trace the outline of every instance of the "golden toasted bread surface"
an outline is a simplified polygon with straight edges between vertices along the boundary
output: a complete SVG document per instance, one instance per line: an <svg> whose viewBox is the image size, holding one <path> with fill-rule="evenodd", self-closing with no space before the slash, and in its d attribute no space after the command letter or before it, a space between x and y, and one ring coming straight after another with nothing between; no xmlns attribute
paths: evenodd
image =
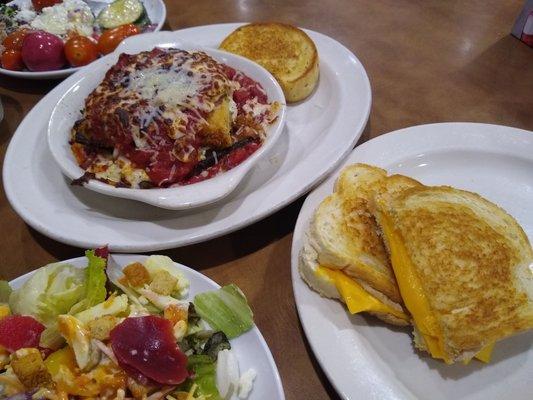
<svg viewBox="0 0 533 400"><path fill-rule="evenodd" d="M401 303L401 298L384 244L379 234L376 222L370 209L370 204L374 194L386 177L386 172L378 168L363 164L354 164L345 168L340 175L335 184L335 192L324 200L317 209L311 227L311 231L317 246L318 260L320 264L332 268L342 269L344 273L358 280L386 296L395 303Z"/></svg>
<svg viewBox="0 0 533 400"><path fill-rule="evenodd" d="M444 337L445 351L453 361L469 353L476 352L488 344L533 327L533 274L530 269L533 262L533 251L525 233L513 217L494 204L476 194L448 187L415 186L409 189L392 193L378 205L392 222L395 232L403 243L433 313Z"/></svg>
<svg viewBox="0 0 533 400"><path fill-rule="evenodd" d="M319 74L318 59L318 53L314 43L305 32L293 26L279 23L253 23L240 27L223 40L220 46L221 49L243 56L256 62L265 68L276 78L283 90L287 101L294 102L306 98L313 90L317 83Z"/></svg>

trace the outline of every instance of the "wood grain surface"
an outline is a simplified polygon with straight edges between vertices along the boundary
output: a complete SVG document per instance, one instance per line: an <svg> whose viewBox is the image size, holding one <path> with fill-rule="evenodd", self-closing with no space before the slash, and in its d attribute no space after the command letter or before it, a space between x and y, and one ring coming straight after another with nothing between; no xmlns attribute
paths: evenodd
<svg viewBox="0 0 533 400"><path fill-rule="evenodd" d="M533 130L533 50L509 34L524 1L435 1L278 0L274 1L248 0L185 1L166 0L168 15L165 29L174 30L193 26L227 22L266 21L282 21L324 33L341 42L356 54L368 71L373 91L373 104L369 122L360 142L403 127L433 122L462 121L493 123ZM236 282L247 295L255 312L256 322L266 338L279 368L288 400L338 398L313 356L305 339L297 316L290 279L290 248L293 229L303 198L268 218L232 234L203 243L163 252L177 260L201 271L221 284ZM10 279L49 262L83 255L81 250L48 239L27 226L12 210L2 189L0 195L0 276ZM1 77L0 93L6 116L0 125L0 149L2 162L11 137L26 114L58 82L26 81ZM28 149L28 157L32 157L32 149Z"/></svg>

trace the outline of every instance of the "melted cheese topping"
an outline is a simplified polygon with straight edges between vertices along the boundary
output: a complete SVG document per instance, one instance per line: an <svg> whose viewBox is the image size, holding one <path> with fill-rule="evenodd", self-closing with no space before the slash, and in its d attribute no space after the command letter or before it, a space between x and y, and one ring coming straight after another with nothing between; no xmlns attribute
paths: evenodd
<svg viewBox="0 0 533 400"><path fill-rule="evenodd" d="M77 121L72 131L72 148L80 165L97 179L111 184L135 188L148 185L164 187L185 182L193 174L200 174L195 168L204 158L206 149L220 150L229 149L235 144L246 140L263 141L268 127L277 116L279 106L277 102L269 103L266 94L259 84L244 75L200 52L190 53L182 50L157 48L151 51L132 55L122 54L117 64L108 71L105 78L88 97L81 119ZM94 146L98 149L95 157Z"/></svg>
<svg viewBox="0 0 533 400"><path fill-rule="evenodd" d="M382 226L383 232L390 246L391 257L391 261L402 297L407 308L413 317L415 323L423 338L427 348L433 358L443 359L447 363L453 362L449 357L445 355L444 348L443 338L436 320L432 313L428 302L405 247L403 243L396 233L388 216L382 214Z"/></svg>
<svg viewBox="0 0 533 400"><path fill-rule="evenodd" d="M390 247L392 264L404 303L412 315L416 325L423 338L427 348L433 358L443 359L448 365L454 361L445 353L444 346L444 338L436 320L432 313L427 299L424 293L416 272L405 247L402 241L398 236L393 227L390 218L386 215L382 214L381 219L383 232L388 241ZM479 360L485 362L489 362L494 345L494 343L486 346L474 356Z"/></svg>
<svg viewBox="0 0 533 400"><path fill-rule="evenodd" d="M475 358L483 362L488 363L490 362L495 343L493 343L486 346L480 351L475 355Z"/></svg>
<svg viewBox="0 0 533 400"><path fill-rule="evenodd" d="M408 321L409 317L404 313L382 302L378 299L370 294L353 279L349 277L341 271L319 266L316 272L317 274L325 276L329 279L334 282L336 287L347 306L350 313L354 314L362 312L373 312L389 314L401 319Z"/></svg>
<svg viewBox="0 0 533 400"><path fill-rule="evenodd" d="M195 97L198 93L206 84L206 79L200 79L200 75L196 73L188 66L184 64L179 70L171 69L163 69L159 66L154 66L147 69L134 71L128 76L129 80L127 88L138 93L142 99L152 101L158 105L166 105L174 107L181 105L190 99L195 102L194 106L199 106L203 103L196 101ZM190 64L190 60L185 62Z"/></svg>

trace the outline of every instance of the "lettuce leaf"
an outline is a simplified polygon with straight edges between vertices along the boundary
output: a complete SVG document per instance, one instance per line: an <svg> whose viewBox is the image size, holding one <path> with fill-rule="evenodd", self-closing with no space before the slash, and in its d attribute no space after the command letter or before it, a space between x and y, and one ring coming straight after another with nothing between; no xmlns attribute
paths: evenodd
<svg viewBox="0 0 533 400"><path fill-rule="evenodd" d="M89 307L91 307L104 301L107 295L106 286L107 276L106 278L105 270L107 262L106 259L96 256L94 250L87 250L85 254L88 260L88 266L86 270L87 281L86 284L87 296Z"/></svg>
<svg viewBox="0 0 533 400"><path fill-rule="evenodd" d="M107 293L106 286L107 277L105 272L107 261L106 259L96 255L94 250L88 250L84 253L88 261L88 265L85 270L86 282L85 288L86 292L83 300L73 306L69 313L73 314L78 313L103 302L106 298Z"/></svg>
<svg viewBox="0 0 533 400"><path fill-rule="evenodd" d="M47 327L41 336L41 346L54 349L59 347L63 344L63 340L58 330L57 323L57 315L78 313L104 301L107 294L105 285L107 278L105 273L106 259L96 256L94 250L88 250L85 254L89 262L85 269L77 268L69 264L59 263L50 264L36 270L33 276L22 285L19 289L12 292L9 298L10 307L14 313L33 316Z"/></svg>
<svg viewBox="0 0 533 400"><path fill-rule="evenodd" d="M242 291L235 284L231 284L214 291L210 291L199 294L194 297L193 303L197 313L214 329L224 332L228 338L232 339L251 329L253 325L253 314Z"/></svg>
<svg viewBox="0 0 533 400"><path fill-rule="evenodd" d="M209 400L222 400L216 385L216 364L210 356L204 355L193 355L188 357L188 369L194 371L194 377L191 382L198 384L198 394L208 396Z"/></svg>
<svg viewBox="0 0 533 400"><path fill-rule="evenodd" d="M72 306L82 300L85 295L85 275L84 270L75 267L69 264L59 263L53 263L40 268L18 289L13 291L10 296L9 301L10 306L13 313L25 315L31 315L46 326L54 325L57 315L68 313Z"/></svg>

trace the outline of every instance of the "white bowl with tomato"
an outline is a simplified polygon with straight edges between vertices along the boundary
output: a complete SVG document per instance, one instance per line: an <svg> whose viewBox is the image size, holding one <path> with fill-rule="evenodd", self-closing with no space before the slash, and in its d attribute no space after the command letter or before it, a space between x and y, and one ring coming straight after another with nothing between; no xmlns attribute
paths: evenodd
<svg viewBox="0 0 533 400"><path fill-rule="evenodd" d="M147 32L160 30L166 18L166 8L163 0L15 0L0 7L0 74L21 78L38 79L51 79L64 78L102 56L110 53L127 37Z"/></svg>
<svg viewBox="0 0 533 400"><path fill-rule="evenodd" d="M48 143L51 153L64 175L71 179L71 183L110 196L139 201L158 207L173 210L184 210L215 203L233 192L262 157L268 154L282 134L285 122L286 108L283 92L276 80L267 70L250 60L231 53L182 41L178 33L162 31L128 38L114 51L63 82L55 89L63 94L52 113L48 127ZM215 110L225 111L222 100L205 112L201 104L207 104L219 96L210 89L226 79L232 82L221 96L232 104L228 109L231 143L217 144L205 140L206 125L213 127ZM191 138L192 149L184 161L179 145L183 137ZM98 145L97 132L109 132L109 145ZM188 122L182 130L174 123L181 121L181 109L185 109ZM97 160L106 153L104 164L87 167L85 161ZM136 142L136 132L143 130L145 141ZM136 149L126 152L124 143L135 143ZM144 164L137 156L141 153L151 155ZM79 151L89 156L80 166ZM110 175L123 165L119 178ZM120 127L113 122L117 114L121 114ZM182 60L171 56L181 52L186 54ZM136 176L146 176L135 185ZM98 121L88 130L79 127L93 125L92 121ZM215 61L216 72L209 70ZM87 103L97 112L88 111ZM112 106L120 103L120 111ZM168 135L168 139L162 139L161 133ZM115 135L117 128L124 134ZM172 149L165 147L171 141ZM246 130L245 137L238 135ZM168 117L161 110L169 111ZM170 115L179 115L174 120Z"/></svg>

